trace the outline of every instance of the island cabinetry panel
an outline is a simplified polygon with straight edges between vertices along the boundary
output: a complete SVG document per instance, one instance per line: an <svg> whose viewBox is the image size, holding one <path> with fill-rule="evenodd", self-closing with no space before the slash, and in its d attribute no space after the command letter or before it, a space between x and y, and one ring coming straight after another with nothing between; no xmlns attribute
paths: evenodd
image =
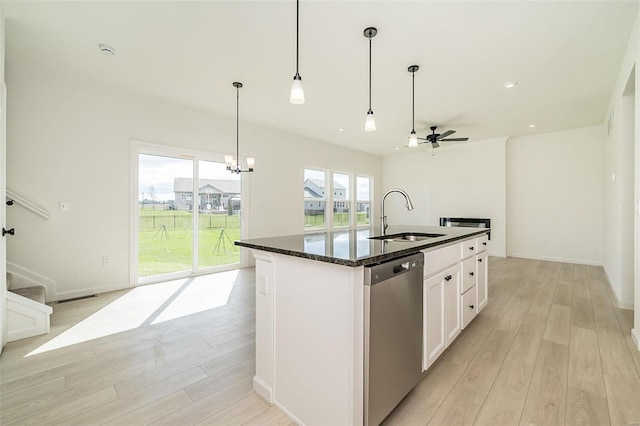
<svg viewBox="0 0 640 426"><path fill-rule="evenodd" d="M486 249L487 237L484 235L477 238L470 238L447 246L424 250L425 259L424 302L423 370L427 370L477 315L488 302L487 257Z"/></svg>
<svg viewBox="0 0 640 426"><path fill-rule="evenodd" d="M425 253L424 306L423 369L428 369L458 335L462 328L461 301L460 251L462 246L459 243Z"/></svg>
<svg viewBox="0 0 640 426"><path fill-rule="evenodd" d="M476 286L477 296L477 314L487 305L488 301L488 256L486 252L481 253L476 256L476 270L477 282Z"/></svg>
<svg viewBox="0 0 640 426"><path fill-rule="evenodd" d="M255 251L256 263L256 373L253 389L268 401L276 405L297 423L303 425L325 424L356 425L363 423L363 392L364 298L364 267L349 267L284 255ZM263 286L263 278L268 285Z"/></svg>

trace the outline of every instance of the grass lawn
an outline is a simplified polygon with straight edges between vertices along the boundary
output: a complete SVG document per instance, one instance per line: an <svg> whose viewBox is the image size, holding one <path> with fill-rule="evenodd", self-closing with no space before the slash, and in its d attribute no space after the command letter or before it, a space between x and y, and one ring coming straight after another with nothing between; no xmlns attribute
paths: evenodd
<svg viewBox="0 0 640 426"><path fill-rule="evenodd" d="M139 247L138 260L139 276L143 277L180 271L190 271L192 267L193 239L192 234L192 213L183 211L140 210L139 223ZM198 260L199 268L236 263L240 261L240 253L239 248L233 245L233 241L240 239L240 220L238 216L229 216L225 214L199 214L199 239ZM218 244L223 227L226 234Z"/></svg>
<svg viewBox="0 0 640 426"><path fill-rule="evenodd" d="M305 215L305 229L324 229L325 226L324 215ZM333 213L334 226L337 227L349 226L349 213L337 213ZM357 225L366 225L371 224L366 212L359 212L356 217L357 221Z"/></svg>

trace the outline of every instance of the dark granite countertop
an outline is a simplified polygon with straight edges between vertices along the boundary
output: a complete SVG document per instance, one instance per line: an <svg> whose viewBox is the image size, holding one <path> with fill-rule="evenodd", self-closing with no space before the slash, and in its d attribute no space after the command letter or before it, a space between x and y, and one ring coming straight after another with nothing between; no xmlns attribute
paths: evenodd
<svg viewBox="0 0 640 426"><path fill-rule="evenodd" d="M487 233L489 229L453 227L423 226L390 226L385 234L389 235L406 232L415 232L445 235L431 238L422 241L410 242L404 242L373 240L368 238L381 235L378 229L368 228L303 234L236 241L236 245L244 247L352 267L373 264L413 253L429 248Z"/></svg>

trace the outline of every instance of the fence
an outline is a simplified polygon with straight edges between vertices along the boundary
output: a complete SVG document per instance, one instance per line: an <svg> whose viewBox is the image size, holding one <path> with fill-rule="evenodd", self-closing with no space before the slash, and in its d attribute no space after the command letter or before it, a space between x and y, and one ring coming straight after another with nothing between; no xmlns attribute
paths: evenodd
<svg viewBox="0 0 640 426"><path fill-rule="evenodd" d="M189 230L193 229L193 219L191 214L165 214L161 215L148 215L140 216L139 221L139 231L154 231L159 229L164 226L165 229L170 230L180 229L181 230ZM223 228L227 229L240 228L240 219L238 215L234 215L230 216L226 214L199 214L199 229L218 229Z"/></svg>

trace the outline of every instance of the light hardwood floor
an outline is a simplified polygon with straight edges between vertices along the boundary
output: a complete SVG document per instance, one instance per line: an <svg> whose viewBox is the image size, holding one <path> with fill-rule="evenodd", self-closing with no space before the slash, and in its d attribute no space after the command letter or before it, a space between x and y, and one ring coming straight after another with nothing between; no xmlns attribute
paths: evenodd
<svg viewBox="0 0 640 426"><path fill-rule="evenodd" d="M137 292L148 302L132 312L130 300L137 290L108 293L94 298L54 305L51 334L7 344L0 359L0 424L131 425L155 424L172 425L210 424L229 425L290 425L292 420L257 397L251 390L254 367L254 269L248 269L175 284L176 291L148 286ZM385 425L530 425L594 424L629 425L640 424L640 355L629 338L633 312L615 309L602 269L598 267L509 258L490 258L490 303L430 370L427 375L386 420ZM208 285L227 286L231 293L216 298L218 307L208 309L201 292ZM186 306L199 306L202 311L181 317ZM105 334L108 330L120 332L92 339L92 333ZM161 296L149 295L156 288Z"/></svg>

